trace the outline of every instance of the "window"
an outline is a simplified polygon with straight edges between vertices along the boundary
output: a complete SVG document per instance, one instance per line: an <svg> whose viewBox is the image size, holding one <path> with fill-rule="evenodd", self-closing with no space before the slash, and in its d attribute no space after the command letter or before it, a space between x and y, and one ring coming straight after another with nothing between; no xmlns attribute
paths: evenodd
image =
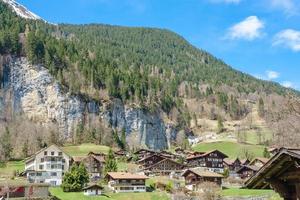
<svg viewBox="0 0 300 200"><path fill-rule="evenodd" d="M44 161L44 158L41 158L41 163L45 162Z"/></svg>
<svg viewBox="0 0 300 200"><path fill-rule="evenodd" d="M58 155L61 156L62 156L62 152L59 152Z"/></svg>
<svg viewBox="0 0 300 200"><path fill-rule="evenodd" d="M44 151L44 155L47 155L47 151Z"/></svg>
<svg viewBox="0 0 300 200"><path fill-rule="evenodd" d="M57 173L55 172L51 172L51 176L54 177L58 176L57 175Z"/></svg>
<svg viewBox="0 0 300 200"><path fill-rule="evenodd" d="M64 165L62 165L61 169L64 170Z"/></svg>
<svg viewBox="0 0 300 200"><path fill-rule="evenodd" d="M36 176L42 176L42 173L41 172L37 172Z"/></svg>
<svg viewBox="0 0 300 200"><path fill-rule="evenodd" d="M51 155L54 156L55 152L54 153L52 150Z"/></svg>
<svg viewBox="0 0 300 200"><path fill-rule="evenodd" d="M44 165L39 165L39 169L42 170L44 169Z"/></svg>

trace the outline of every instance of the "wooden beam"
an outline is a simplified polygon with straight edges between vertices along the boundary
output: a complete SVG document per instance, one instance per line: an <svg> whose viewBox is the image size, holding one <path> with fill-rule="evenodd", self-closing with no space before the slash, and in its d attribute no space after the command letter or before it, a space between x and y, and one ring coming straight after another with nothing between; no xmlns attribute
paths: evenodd
<svg viewBox="0 0 300 200"><path fill-rule="evenodd" d="M297 200L300 200L300 183L296 183L295 185L296 189L296 196Z"/></svg>
<svg viewBox="0 0 300 200"><path fill-rule="evenodd" d="M300 180L300 169L296 169L293 171L291 171L283 173L280 177L277 177L281 180Z"/></svg>
<svg viewBox="0 0 300 200"><path fill-rule="evenodd" d="M284 182L277 179L269 179L268 181L274 190L282 197L286 200L296 200L292 198L296 195L288 188L290 188L289 186L284 183Z"/></svg>

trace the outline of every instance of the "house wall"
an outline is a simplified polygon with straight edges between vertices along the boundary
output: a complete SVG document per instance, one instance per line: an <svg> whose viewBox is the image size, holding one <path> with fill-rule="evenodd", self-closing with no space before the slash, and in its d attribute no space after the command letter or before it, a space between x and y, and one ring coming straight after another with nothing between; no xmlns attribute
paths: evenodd
<svg viewBox="0 0 300 200"><path fill-rule="evenodd" d="M117 193L134 192L146 192L145 180L125 180L127 179L116 180L110 179L110 180L108 183L108 187L112 190Z"/></svg>
<svg viewBox="0 0 300 200"><path fill-rule="evenodd" d="M84 190L84 195L88 196L92 196L101 195L101 190L91 189L87 189L89 190Z"/></svg>
<svg viewBox="0 0 300 200"><path fill-rule="evenodd" d="M193 159L188 160L188 165L191 167L199 167L206 168L211 171L213 172L222 173L224 172L224 167L223 162L224 158L221 157L217 154L219 153L210 153L209 155Z"/></svg>
<svg viewBox="0 0 300 200"><path fill-rule="evenodd" d="M28 171L27 176L28 181L31 183L48 183L54 186L61 185L62 181L63 174L69 170L69 167L70 157L67 155L54 145L53 145L38 153L35 157L34 161L26 163L25 166L25 171Z"/></svg>

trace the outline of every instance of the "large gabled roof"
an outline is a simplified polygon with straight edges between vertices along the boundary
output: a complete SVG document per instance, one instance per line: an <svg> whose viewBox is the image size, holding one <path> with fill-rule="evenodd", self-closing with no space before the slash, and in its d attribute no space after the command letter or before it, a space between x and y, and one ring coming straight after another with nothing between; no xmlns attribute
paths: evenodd
<svg viewBox="0 0 300 200"><path fill-rule="evenodd" d="M298 163L300 162L300 149L295 149L281 148L277 154L276 154L266 163L251 177L245 182L245 186L249 188L256 189L262 189L270 187L266 180L273 178L279 177L281 175L290 168L294 167Z"/></svg>
<svg viewBox="0 0 300 200"><path fill-rule="evenodd" d="M198 175L196 176L205 177L219 178L223 178L223 175L213 172L207 170L197 169L188 169L184 171L182 175L182 176L186 176L188 173L192 173Z"/></svg>
<svg viewBox="0 0 300 200"><path fill-rule="evenodd" d="M63 149L62 149L55 144L53 144L49 146L41 149L34 154L28 158L25 159L25 163L26 163L31 160L34 159L35 159L36 155L37 155L42 152L51 147L54 146L59 149L59 150L65 154L69 157L71 158L71 156L64 152Z"/></svg>
<svg viewBox="0 0 300 200"><path fill-rule="evenodd" d="M228 158L228 156L222 152L218 150L213 150L199 155L188 157L187 160L190 160L204 157L212 153L216 152L220 154L223 158Z"/></svg>
<svg viewBox="0 0 300 200"><path fill-rule="evenodd" d="M249 165L253 165L255 161L259 161L264 164L268 162L269 160L269 158L257 157L251 161Z"/></svg>
<svg viewBox="0 0 300 200"><path fill-rule="evenodd" d="M173 160L168 158L166 158L162 160L156 163L155 163L152 165L144 169L145 170L151 169L151 168L156 166L157 165L158 165L163 162L167 161L172 162L183 167L186 166Z"/></svg>
<svg viewBox="0 0 300 200"><path fill-rule="evenodd" d="M108 172L106 176L109 176L114 179L144 179L142 180L148 179L148 177L144 175L135 174L123 172Z"/></svg>
<svg viewBox="0 0 300 200"><path fill-rule="evenodd" d="M168 158L160 154L156 153L154 154L152 154L148 156L137 161L137 163L140 163L149 159L156 156L157 157L162 157L160 158L164 159Z"/></svg>

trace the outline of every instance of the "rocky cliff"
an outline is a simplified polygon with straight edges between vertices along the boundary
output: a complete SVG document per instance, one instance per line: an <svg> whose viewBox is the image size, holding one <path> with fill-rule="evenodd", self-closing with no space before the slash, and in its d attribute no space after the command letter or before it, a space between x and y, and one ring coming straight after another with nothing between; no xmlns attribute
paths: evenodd
<svg viewBox="0 0 300 200"><path fill-rule="evenodd" d="M92 101L87 101L78 96L72 95L64 91L57 81L51 75L46 68L42 66L29 64L26 58L15 58L7 57L1 59L3 64L2 73L1 112L3 117L8 111L14 114L24 114L31 120L46 126L51 123L57 125L61 136L65 139L70 138L78 123L83 121L86 114L91 115L96 119L104 119L110 126L120 130L124 128L126 131L127 138L135 137L140 145L153 149L163 149L168 148L169 141L166 132L174 134L174 130L170 130L170 126L168 129L158 114L152 114L141 109L126 106L118 99L114 100L105 106L98 102Z"/></svg>

